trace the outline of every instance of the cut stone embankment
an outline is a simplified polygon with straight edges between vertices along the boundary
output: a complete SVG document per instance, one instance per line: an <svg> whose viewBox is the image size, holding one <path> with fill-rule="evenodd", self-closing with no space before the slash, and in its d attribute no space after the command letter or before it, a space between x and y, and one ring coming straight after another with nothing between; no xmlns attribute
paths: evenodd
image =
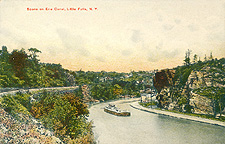
<svg viewBox="0 0 225 144"><path fill-rule="evenodd" d="M12 87L12 90L3 91L3 89L1 93L0 91L0 97L4 95L9 95L7 94L14 95L19 92L24 93L29 92L33 92L43 90L57 90L72 89L76 89L79 87L77 86L72 86L68 87L54 87L40 88L23 89L13 89Z"/></svg>
<svg viewBox="0 0 225 144"><path fill-rule="evenodd" d="M138 104L138 102L133 102L135 103L131 103L130 106L136 109L141 110L143 111L152 113L161 115L173 117L183 119L199 122L204 123L215 125L223 127L225 127L225 122L218 121L209 119L203 118L192 116L180 114L166 111L153 109L149 108L146 108Z"/></svg>

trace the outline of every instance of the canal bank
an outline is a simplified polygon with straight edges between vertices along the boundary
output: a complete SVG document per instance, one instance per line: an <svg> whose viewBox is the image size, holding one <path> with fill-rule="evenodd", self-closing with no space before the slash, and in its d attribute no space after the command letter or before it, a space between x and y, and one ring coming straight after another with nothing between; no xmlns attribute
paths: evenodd
<svg viewBox="0 0 225 144"><path fill-rule="evenodd" d="M152 113L146 113L145 111L139 110L130 106L130 104L133 104L132 100L126 101L128 100L121 100L107 103L101 103L91 106L89 110L90 112L89 121L93 121L93 130L95 139L97 144L113 144L117 143L126 144L154 144L158 143L175 144L179 144L183 143L188 144L210 144L215 143L220 144L224 144L225 140L224 134L225 132L225 128L219 126L202 123L179 118L175 118L167 116L159 115ZM115 104L119 108L123 110L127 110L131 112L131 116L127 117L121 117L117 116L104 112L104 107L109 105L107 104Z"/></svg>
<svg viewBox="0 0 225 144"><path fill-rule="evenodd" d="M139 104L138 102L135 102L130 104L130 106L133 108L143 111L156 114L172 117L173 117L180 119L184 119L198 122L203 123L205 123L213 125L222 126L220 127L225 127L225 122L218 121L209 119L203 118L192 116L180 114L166 111L153 109L149 108L146 108L140 105Z"/></svg>
<svg viewBox="0 0 225 144"><path fill-rule="evenodd" d="M122 98L120 99L115 99L102 102L96 102L89 104L91 103L85 103L88 105L89 109L93 106L96 105L100 104L115 103L115 102L118 103L128 103L140 101L140 98L128 98L124 99L126 98Z"/></svg>

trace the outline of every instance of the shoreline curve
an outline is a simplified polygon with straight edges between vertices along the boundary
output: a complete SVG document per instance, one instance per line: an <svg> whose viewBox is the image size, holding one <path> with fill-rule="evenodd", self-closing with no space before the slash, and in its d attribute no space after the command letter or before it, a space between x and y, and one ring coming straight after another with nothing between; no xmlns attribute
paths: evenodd
<svg viewBox="0 0 225 144"><path fill-rule="evenodd" d="M192 116L181 114L165 111L148 108L146 108L144 107L139 105L138 102L135 102L130 104L131 107L139 110L151 113L160 115L172 117L180 119L184 119L197 122L209 124L223 127L225 128L225 122L218 121L204 118Z"/></svg>

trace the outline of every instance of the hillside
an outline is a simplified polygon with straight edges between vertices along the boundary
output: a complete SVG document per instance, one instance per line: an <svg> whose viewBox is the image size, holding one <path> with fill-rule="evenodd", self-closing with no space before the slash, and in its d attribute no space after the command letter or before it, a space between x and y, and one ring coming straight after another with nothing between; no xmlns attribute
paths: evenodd
<svg viewBox="0 0 225 144"><path fill-rule="evenodd" d="M152 78L155 72L148 72L142 71L136 72L132 71L128 73L107 72L103 71L99 72L87 71L86 72L81 70L77 71L73 71L63 68L61 64L47 63L40 63L38 54L42 52L36 48L29 48L27 53L23 48L19 50L15 49L9 53L6 46L2 46L2 50L0 50L0 90L1 92L12 90L16 88L35 88L52 87L75 86L79 86L80 90L85 84L89 90L85 93L90 93L92 98L86 98L90 95L84 94L80 91L79 96L84 95L86 102L90 101L99 100L107 100L119 98L123 95L124 96L140 96L140 90L147 88L152 87Z"/></svg>
<svg viewBox="0 0 225 144"><path fill-rule="evenodd" d="M221 119L223 114L225 114L225 109L224 111L225 103L225 58L220 59L213 59L202 62L201 61L191 64L177 67L173 69L162 70L157 73L154 78L154 85L158 92L157 98L159 102L159 107L161 107L170 110L174 110L182 112L201 114L212 115L215 117L219 114Z"/></svg>
<svg viewBox="0 0 225 144"><path fill-rule="evenodd" d="M59 64L41 63L37 55L42 52L35 48L30 48L27 53L25 49L15 50L8 52L7 47L4 45L0 51L0 113L1 124L0 137L2 143L21 143L25 142L30 143L95 143L94 140L92 130L92 122L88 122L87 119L89 115L88 105L94 102L100 102L114 99L140 96L140 91L153 87L152 82L152 78L155 72L147 72L143 71L126 73L108 72L103 71L99 72L86 71L72 71L65 69ZM76 90L62 91L59 90L64 87L76 87ZM37 90L40 88L44 88L47 90L41 91ZM39 92L35 92L30 89L35 89ZM53 91L48 89L59 89ZM49 134L45 135L47 130Z"/></svg>
<svg viewBox="0 0 225 144"><path fill-rule="evenodd" d="M44 87L49 87L70 86L74 86L75 84L75 79L73 74L72 71L67 70L63 68L60 64L42 63L41 64L39 59L38 58L38 54L42 52L41 51L35 48L30 48L27 53L23 48L19 50L16 49L9 53L6 46L2 46L2 50L0 50L0 88L13 87L25 88Z"/></svg>
<svg viewBox="0 0 225 144"><path fill-rule="evenodd" d="M94 140L92 130L92 122L88 122L87 119L89 113L87 105L82 101L81 97L77 95L78 91L77 88L73 89L68 89L64 88L63 90L58 89L54 90L41 90L33 92L25 91L20 91L12 95L4 95L0 97L0 124L1 128L0 133L0 137L1 143L94 143Z"/></svg>
<svg viewBox="0 0 225 144"><path fill-rule="evenodd" d="M45 128L44 127L41 123L37 122L36 120L29 116L27 116L23 114L17 115L20 117L20 121L11 116L9 113L4 110L5 109L0 108L0 119L1 123L0 128L1 129L0 134L0 143L62 143L62 141L58 138L54 136L53 132L50 131Z"/></svg>

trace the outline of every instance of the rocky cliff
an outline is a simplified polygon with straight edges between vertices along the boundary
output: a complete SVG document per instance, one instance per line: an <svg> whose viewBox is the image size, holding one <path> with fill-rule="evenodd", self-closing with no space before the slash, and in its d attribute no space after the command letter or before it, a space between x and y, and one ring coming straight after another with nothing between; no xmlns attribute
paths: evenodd
<svg viewBox="0 0 225 144"><path fill-rule="evenodd" d="M162 70L156 73L154 78L153 79L153 84L154 86L157 90L159 93L163 88L170 87L172 85L175 72L175 70L165 69L167 70Z"/></svg>
<svg viewBox="0 0 225 144"><path fill-rule="evenodd" d="M223 66L225 62L222 58L221 60L216 60L208 61L203 63L199 63L187 66L178 67L172 70L168 69L166 70L162 70L156 73L153 79L154 85L158 92L157 97L159 104L158 106L169 110L175 110L185 112L190 112L200 114L214 114L218 113L222 114L224 113L223 108L224 110L225 100L224 92L225 90L225 71Z"/></svg>
<svg viewBox="0 0 225 144"><path fill-rule="evenodd" d="M199 95L194 93L192 93L189 104L193 107L193 112L199 114L213 114L212 100L204 96Z"/></svg>
<svg viewBox="0 0 225 144"><path fill-rule="evenodd" d="M4 109L0 108L0 143L6 144L7 143L63 143L60 139L54 136L53 132L50 131L45 128L44 127L41 123L37 122L35 119L28 115L20 114L19 113L16 119L7 112Z"/></svg>
<svg viewBox="0 0 225 144"><path fill-rule="evenodd" d="M176 86L180 82L179 78L178 80L173 79L175 74L175 70L163 70L156 73L154 80L154 85L158 92L157 98L159 102L159 107L161 107L170 110L176 110L186 112L185 108L188 102L191 107L191 111L195 113L202 114L213 114L213 110L212 103L211 99L207 98L206 96L202 96L191 91L195 89L205 86L210 85L210 80L206 78L202 78L204 77L202 72L192 71L187 80L187 85L184 86L180 88ZM187 86L189 89L189 95L187 95Z"/></svg>

